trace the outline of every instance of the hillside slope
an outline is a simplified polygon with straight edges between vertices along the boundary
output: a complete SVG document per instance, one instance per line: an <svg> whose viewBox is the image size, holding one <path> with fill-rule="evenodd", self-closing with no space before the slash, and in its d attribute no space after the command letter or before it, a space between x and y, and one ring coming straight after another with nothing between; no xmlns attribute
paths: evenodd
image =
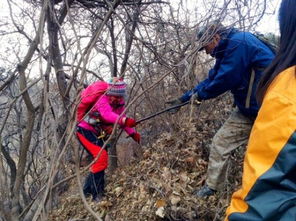
<svg viewBox="0 0 296 221"><path fill-rule="evenodd" d="M233 190L239 185L240 179L243 150L238 150L232 155L227 179L225 189L219 193L206 199L199 199L193 196L194 191L204 183L207 165L208 151L208 147L212 137L216 131L227 117L230 111L230 106L225 100L217 99L212 103L206 103L198 112L194 119L190 120L187 116L183 119L178 130L173 133L164 133L156 140L152 146L147 147L143 147L144 151L142 159L133 162L128 166L117 169L112 176L107 176L106 197L99 203L89 202L94 211L101 215L104 220L128 221L155 220L222 220L226 208ZM78 194L70 196L66 194L63 199L60 207L51 214L51 220L95 220L84 208L83 204Z"/></svg>

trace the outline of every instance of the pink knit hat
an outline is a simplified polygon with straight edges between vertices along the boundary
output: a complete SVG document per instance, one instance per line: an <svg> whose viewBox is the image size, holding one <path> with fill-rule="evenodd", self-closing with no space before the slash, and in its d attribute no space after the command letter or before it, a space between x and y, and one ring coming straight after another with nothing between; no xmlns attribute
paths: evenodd
<svg viewBox="0 0 296 221"><path fill-rule="evenodd" d="M120 78L115 77L109 81L108 84L108 90L106 94L112 96L119 96L124 97L126 92L126 83L122 80L124 79Z"/></svg>

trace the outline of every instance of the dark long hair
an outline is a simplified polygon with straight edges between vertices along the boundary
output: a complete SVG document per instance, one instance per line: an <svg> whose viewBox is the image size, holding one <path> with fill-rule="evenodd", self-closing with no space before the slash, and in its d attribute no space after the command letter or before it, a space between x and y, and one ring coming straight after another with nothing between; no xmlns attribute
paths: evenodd
<svg viewBox="0 0 296 221"><path fill-rule="evenodd" d="M292 66L296 65L296 12L295 14L296 8L296 0L282 0L279 12L280 39L279 51L272 62L264 72L260 82L259 82L257 90L257 99L259 103L262 103L263 98L266 91L269 86L276 76L284 70Z"/></svg>

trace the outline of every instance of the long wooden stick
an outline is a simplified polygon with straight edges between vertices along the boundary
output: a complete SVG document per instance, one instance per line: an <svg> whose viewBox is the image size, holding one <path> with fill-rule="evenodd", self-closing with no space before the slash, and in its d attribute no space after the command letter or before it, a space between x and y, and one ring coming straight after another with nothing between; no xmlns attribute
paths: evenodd
<svg viewBox="0 0 296 221"><path fill-rule="evenodd" d="M191 102L189 101L188 101L184 102L184 103L173 106L158 112L150 115L137 121L136 124L140 123L144 121L152 118L165 112L167 112L176 108L187 105L187 104Z"/></svg>

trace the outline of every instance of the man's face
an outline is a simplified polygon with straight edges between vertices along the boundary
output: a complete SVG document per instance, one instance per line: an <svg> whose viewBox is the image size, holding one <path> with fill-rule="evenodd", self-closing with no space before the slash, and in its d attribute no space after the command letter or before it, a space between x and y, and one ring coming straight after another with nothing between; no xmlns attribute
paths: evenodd
<svg viewBox="0 0 296 221"><path fill-rule="evenodd" d="M218 45L220 40L220 37L217 33L210 42L211 43L209 43L205 46L204 47L204 48L206 52L206 54L211 54L211 56L214 50Z"/></svg>

